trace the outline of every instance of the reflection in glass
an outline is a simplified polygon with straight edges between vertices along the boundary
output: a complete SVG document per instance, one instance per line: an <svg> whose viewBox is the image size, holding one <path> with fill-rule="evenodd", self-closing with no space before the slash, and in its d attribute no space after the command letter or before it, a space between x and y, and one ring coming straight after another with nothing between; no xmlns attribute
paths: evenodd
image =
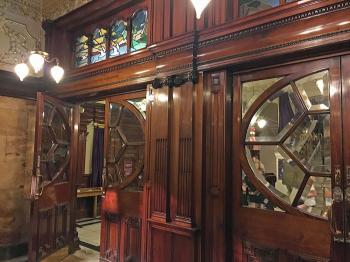
<svg viewBox="0 0 350 262"><path fill-rule="evenodd" d="M259 80L255 81L245 82L242 85L242 115L243 117L251 106L262 93L270 87L281 79L282 78L272 78L270 79Z"/></svg>
<svg viewBox="0 0 350 262"><path fill-rule="evenodd" d="M142 10L138 12L137 12L132 20L132 34L131 51L136 51L146 47L147 45L147 30L148 14L146 10Z"/></svg>
<svg viewBox="0 0 350 262"><path fill-rule="evenodd" d="M279 141L292 126L295 121L302 115L302 107L297 95L293 91L292 87L289 84L288 86L279 91L272 96L260 107L251 120L246 137L246 141L254 142L255 141Z"/></svg>
<svg viewBox="0 0 350 262"><path fill-rule="evenodd" d="M329 109L329 76L328 71L323 71L318 73L310 75L299 80L295 82L302 97L306 106L310 110L325 110Z"/></svg>
<svg viewBox="0 0 350 262"><path fill-rule="evenodd" d="M330 114L319 114L315 115L306 116L284 143L291 152L295 155L298 160L312 172L330 173L331 169L330 133Z"/></svg>
<svg viewBox="0 0 350 262"><path fill-rule="evenodd" d="M292 203L304 178L304 173L290 157L278 146L246 146L246 155L251 168L258 179L276 195L288 203Z"/></svg>
<svg viewBox="0 0 350 262"><path fill-rule="evenodd" d="M279 6L280 3L279 0L241 0L239 1L240 11L240 17L248 16L249 15L265 10L275 7Z"/></svg>
<svg viewBox="0 0 350 262"><path fill-rule="evenodd" d="M110 117L108 150L107 171L111 178L112 182L115 186L126 186L122 183L128 183L128 189L135 190L143 189L140 181L143 181L143 171L142 173L144 156L144 132L140 121L133 112L123 105L112 103L110 105Z"/></svg>
<svg viewBox="0 0 350 262"><path fill-rule="evenodd" d="M63 142L67 142L69 141L69 137L68 136L69 132L70 131L66 130L66 126L62 117L56 109L54 112L54 113L51 125L55 137L58 141Z"/></svg>
<svg viewBox="0 0 350 262"><path fill-rule="evenodd" d="M263 209L266 209L278 211L282 211L282 210L274 206L262 193L257 190L253 184L245 174L246 173L242 172L242 186L241 201L241 205L244 207Z"/></svg>
<svg viewBox="0 0 350 262"><path fill-rule="evenodd" d="M143 116L145 118L146 118L146 114L147 100L146 98L138 98L140 99L136 99L128 100L128 102L135 106L140 112Z"/></svg>
<svg viewBox="0 0 350 262"><path fill-rule="evenodd" d="M124 21L118 21L112 26L111 30L110 49L109 57L114 57L128 53L127 52L127 23Z"/></svg>
<svg viewBox="0 0 350 262"><path fill-rule="evenodd" d="M321 216L326 218L328 214L330 208L332 204L331 185L331 178L327 177L310 177L306 185L298 204L298 208L306 212L316 215Z"/></svg>
<svg viewBox="0 0 350 262"><path fill-rule="evenodd" d="M92 50L91 63L95 63L106 59L107 40L107 36L108 32L106 29L102 28L97 28L99 29L96 29L93 35L92 44Z"/></svg>
<svg viewBox="0 0 350 262"><path fill-rule="evenodd" d="M119 104L111 103L110 106L109 126L112 127L114 127L118 125L120 120L121 115L123 107L123 106Z"/></svg>

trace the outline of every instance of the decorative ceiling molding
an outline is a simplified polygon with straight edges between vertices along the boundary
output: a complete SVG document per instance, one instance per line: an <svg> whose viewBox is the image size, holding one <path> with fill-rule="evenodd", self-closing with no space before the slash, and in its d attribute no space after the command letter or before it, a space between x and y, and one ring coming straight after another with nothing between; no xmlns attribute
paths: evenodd
<svg viewBox="0 0 350 262"><path fill-rule="evenodd" d="M93 0L54 0L48 1L42 0L43 4L43 20L54 20L78 8L92 1Z"/></svg>

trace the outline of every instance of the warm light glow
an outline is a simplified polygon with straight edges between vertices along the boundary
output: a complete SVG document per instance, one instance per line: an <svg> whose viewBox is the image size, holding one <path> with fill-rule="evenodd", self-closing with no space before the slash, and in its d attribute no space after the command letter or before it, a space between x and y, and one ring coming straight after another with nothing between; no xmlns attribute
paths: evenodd
<svg viewBox="0 0 350 262"><path fill-rule="evenodd" d="M29 56L29 61L33 68L35 72L36 73L37 73L42 70L45 60L45 58L40 54L35 52L31 52L33 53Z"/></svg>
<svg viewBox="0 0 350 262"><path fill-rule="evenodd" d="M321 26L316 26L318 27L311 28L304 31L299 34L302 35L303 35L312 33L317 32L322 30L324 28Z"/></svg>
<svg viewBox="0 0 350 262"><path fill-rule="evenodd" d="M19 63L21 64L17 64L14 69L15 71L15 72L20 79L20 81L23 81L25 77L27 77L29 73L29 69L27 65L24 63Z"/></svg>
<svg viewBox="0 0 350 262"><path fill-rule="evenodd" d="M57 84L60 82L63 77L64 73L64 72L63 68L57 65L56 65L51 68L51 74Z"/></svg>
<svg viewBox="0 0 350 262"><path fill-rule="evenodd" d="M147 98L149 102L153 102L154 100L154 96L151 92L148 96L148 98Z"/></svg>
<svg viewBox="0 0 350 262"><path fill-rule="evenodd" d="M259 127L259 128L263 129L267 124L267 121L264 119L260 119L260 121L259 119L257 123Z"/></svg>
<svg viewBox="0 0 350 262"><path fill-rule="evenodd" d="M323 79L320 79L316 81L316 84L321 94L323 95L324 91L324 83Z"/></svg>
<svg viewBox="0 0 350 262"><path fill-rule="evenodd" d="M201 17L201 15L204 10L207 6L211 0L191 0L194 7L196 11L196 15L197 19L200 19Z"/></svg>
<svg viewBox="0 0 350 262"><path fill-rule="evenodd" d="M350 21L344 21L340 23L337 25L342 26L350 24Z"/></svg>

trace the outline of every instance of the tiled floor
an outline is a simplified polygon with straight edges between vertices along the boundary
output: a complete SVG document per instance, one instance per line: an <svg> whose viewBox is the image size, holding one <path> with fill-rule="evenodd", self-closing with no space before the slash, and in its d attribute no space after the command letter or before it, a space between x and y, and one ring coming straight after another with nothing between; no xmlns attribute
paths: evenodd
<svg viewBox="0 0 350 262"><path fill-rule="evenodd" d="M76 261L85 262L94 262L99 261L99 252L83 247L80 248L82 249L78 251L73 254L62 260L62 262L78 262Z"/></svg>
<svg viewBox="0 0 350 262"><path fill-rule="evenodd" d="M94 249L97 251L99 250L100 243L101 223L99 219L96 219L92 220L83 220L78 221L77 226L78 235L80 242L81 245L87 247Z"/></svg>

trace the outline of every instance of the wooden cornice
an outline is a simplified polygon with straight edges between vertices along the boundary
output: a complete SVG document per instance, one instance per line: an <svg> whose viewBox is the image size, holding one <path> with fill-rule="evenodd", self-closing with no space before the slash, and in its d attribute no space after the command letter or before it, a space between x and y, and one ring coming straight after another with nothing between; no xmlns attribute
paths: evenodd
<svg viewBox="0 0 350 262"><path fill-rule="evenodd" d="M279 8L269 10L258 15L245 18L214 28L198 32L198 43L196 39L196 32L185 34L163 42L151 45L147 49L72 71L67 77L66 81L53 94L63 97L110 90L145 83L150 83L155 77L165 77L176 74L183 74L192 71L195 63L201 71L259 59L280 54L294 53L311 48L346 42L350 37L350 24L345 22L350 19L350 1L318 1L295 2Z"/></svg>
<svg viewBox="0 0 350 262"><path fill-rule="evenodd" d="M11 72L5 71L0 70L0 96L7 96L28 99L36 99L36 92L48 90L45 87L44 82L42 78L38 78L30 77L26 78L22 83L15 74Z"/></svg>

